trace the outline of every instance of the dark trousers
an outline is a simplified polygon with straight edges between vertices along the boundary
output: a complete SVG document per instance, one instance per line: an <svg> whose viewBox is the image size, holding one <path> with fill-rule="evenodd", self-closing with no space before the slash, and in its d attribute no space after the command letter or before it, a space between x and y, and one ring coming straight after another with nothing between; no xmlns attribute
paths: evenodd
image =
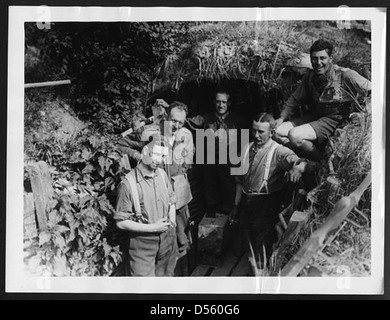
<svg viewBox="0 0 390 320"><path fill-rule="evenodd" d="M173 269L170 263L172 261L171 257L176 255L177 248L176 239L176 233L175 228L171 228L167 231L160 234L131 235L129 239L127 253L129 254L124 253L124 273L128 276L173 276Z"/></svg>
<svg viewBox="0 0 390 320"><path fill-rule="evenodd" d="M190 213L188 207L188 205L185 205L185 206L177 210L176 211L176 225L177 241L179 252L181 253L185 251L191 245L192 241L191 233L189 232L189 228L188 224L189 224Z"/></svg>
<svg viewBox="0 0 390 320"><path fill-rule="evenodd" d="M204 186L205 190L206 210L209 212L223 212L221 211L229 212L233 207L235 195L236 182L234 176L232 176L230 171L231 167L227 164L206 164L204 167Z"/></svg>
<svg viewBox="0 0 390 320"><path fill-rule="evenodd" d="M260 265L264 265L265 260L268 260L272 253L272 246L277 239L277 235L275 230L275 226L278 221L278 214L283 210L283 202L285 190L268 195L250 196L243 195L240 217L241 250L245 252L250 252L250 247L252 247L256 261L261 262Z"/></svg>

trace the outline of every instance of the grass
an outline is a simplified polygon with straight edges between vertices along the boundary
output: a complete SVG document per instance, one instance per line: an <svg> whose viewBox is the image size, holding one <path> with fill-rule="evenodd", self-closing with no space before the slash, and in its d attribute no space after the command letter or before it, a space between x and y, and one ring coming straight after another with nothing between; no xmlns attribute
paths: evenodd
<svg viewBox="0 0 390 320"><path fill-rule="evenodd" d="M283 87L283 80L281 76L286 67L286 62L304 52L308 53L310 47L314 41L320 38L325 38L335 44L334 61L342 66L355 70L367 78L371 78L371 50L370 45L361 33L354 30L339 30L332 21L246 21L242 22L200 22L189 29L189 37L191 45L172 61L168 59L164 65L164 80L181 78L185 79L194 77L216 81L223 79L244 79L258 82L263 88Z"/></svg>

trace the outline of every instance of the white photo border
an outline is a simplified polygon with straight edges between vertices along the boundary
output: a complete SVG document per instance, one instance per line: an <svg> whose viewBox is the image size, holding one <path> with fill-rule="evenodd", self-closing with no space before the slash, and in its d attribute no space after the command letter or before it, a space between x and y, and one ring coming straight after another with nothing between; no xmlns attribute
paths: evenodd
<svg viewBox="0 0 390 320"><path fill-rule="evenodd" d="M6 255L6 292L39 293L105 293L212 294L375 294L384 294L384 238L385 192L385 110L386 92L385 88L386 50L386 8L350 8L345 6L330 8L260 8L142 7L84 7L10 6L9 10L8 85L7 136ZM23 174L24 93L24 22L32 22L53 21L58 22L85 21L176 21L179 16L181 21L241 21L278 20L370 20L372 28L372 162L372 237L371 241L372 257L371 277L282 278L278 277L228 277L217 278L203 277L146 278L82 277L35 277L24 270L23 255Z"/></svg>

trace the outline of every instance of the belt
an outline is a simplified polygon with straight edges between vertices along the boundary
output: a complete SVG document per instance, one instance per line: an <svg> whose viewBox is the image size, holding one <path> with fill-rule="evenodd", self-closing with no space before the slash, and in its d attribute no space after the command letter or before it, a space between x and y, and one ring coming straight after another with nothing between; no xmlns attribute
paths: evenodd
<svg viewBox="0 0 390 320"><path fill-rule="evenodd" d="M317 106L317 113L325 116L331 114L345 115L351 112L351 104L350 102L347 102L343 103L331 103L327 104L321 103Z"/></svg>
<svg viewBox="0 0 390 320"><path fill-rule="evenodd" d="M346 109L350 109L351 103L353 101L347 101L349 102L335 103L320 103L319 106L324 108L327 109L337 109L341 110Z"/></svg>
<svg viewBox="0 0 390 320"><path fill-rule="evenodd" d="M267 193L256 193L254 192L248 193L243 190L244 191L242 191L247 198L250 199L258 197L270 196L275 194L279 192L281 192L281 190L275 191L277 192Z"/></svg>

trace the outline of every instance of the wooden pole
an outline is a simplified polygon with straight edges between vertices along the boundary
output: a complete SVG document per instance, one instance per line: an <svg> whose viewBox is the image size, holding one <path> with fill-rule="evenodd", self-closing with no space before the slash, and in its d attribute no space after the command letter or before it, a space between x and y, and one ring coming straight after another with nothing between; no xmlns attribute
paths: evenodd
<svg viewBox="0 0 390 320"><path fill-rule="evenodd" d="M26 88L35 88L40 87L55 86L62 85L71 84L71 80L60 80L56 81L43 82L35 83L28 83L23 86Z"/></svg>
<svg viewBox="0 0 390 320"><path fill-rule="evenodd" d="M36 212L39 232L47 229L47 207L49 203L53 196L54 192L52 185L52 182L47 164L43 161L38 161L40 162L29 165L28 169L30 174L31 184Z"/></svg>
<svg viewBox="0 0 390 320"><path fill-rule="evenodd" d="M281 272L281 276L286 276L293 277L297 276L314 255L320 250L326 238L332 234L347 216L350 211L357 205L363 193L371 183L371 170L366 177L356 190L351 193L348 197L343 197L338 201L322 226L314 232L292 259L288 262Z"/></svg>
<svg viewBox="0 0 390 320"><path fill-rule="evenodd" d="M291 217L288 227L282 237L278 248L276 252L276 261L275 265L271 274L275 276L279 274L280 270L286 251L289 246L294 244L299 233L310 217L311 213L310 211L303 212L299 211L295 211Z"/></svg>

